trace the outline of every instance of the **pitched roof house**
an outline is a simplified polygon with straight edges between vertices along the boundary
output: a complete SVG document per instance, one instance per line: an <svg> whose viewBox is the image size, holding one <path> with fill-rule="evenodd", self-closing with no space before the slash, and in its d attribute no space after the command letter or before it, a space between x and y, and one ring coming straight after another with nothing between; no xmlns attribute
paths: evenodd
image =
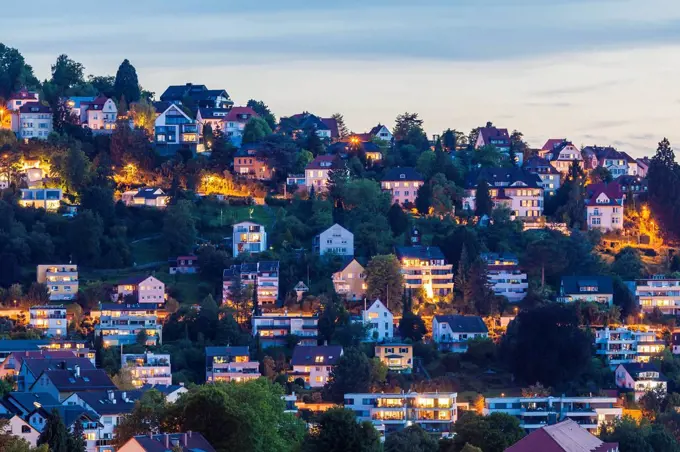
<svg viewBox="0 0 680 452"><path fill-rule="evenodd" d="M626 390L630 390L634 392L634 396L636 401L640 399L647 391L656 390L666 391L668 379L660 371L656 364L650 363L634 362L636 363L622 363L618 365L615 371L615 381L617 387Z"/></svg>
<svg viewBox="0 0 680 452"><path fill-rule="evenodd" d="M118 450L118 452L166 452L179 450L183 452L215 452L215 450L200 433L190 431L185 433L172 433L153 435L141 435L133 437Z"/></svg>
<svg viewBox="0 0 680 452"><path fill-rule="evenodd" d="M543 427L533 432L521 439L517 443L504 450L506 452L618 452L618 443L605 443L582 427L577 423L569 418L559 423Z"/></svg>
<svg viewBox="0 0 680 452"><path fill-rule="evenodd" d="M624 195L620 185L614 181L608 184L601 183L587 185L586 190L587 196L586 209L587 223L588 229L599 229L604 231L613 230L623 230L624 209L623 207Z"/></svg>
<svg viewBox="0 0 680 452"><path fill-rule="evenodd" d="M607 276L562 276L558 301L565 302L570 302L579 301L590 302L607 303L611 305L613 301L613 282L611 277Z"/></svg>
<svg viewBox="0 0 680 452"><path fill-rule="evenodd" d="M479 149L485 146L493 146L501 152L506 153L510 152L510 136L507 128L497 128L492 126L490 127L483 127L479 128L479 132L477 140L475 144L475 149Z"/></svg>
<svg viewBox="0 0 680 452"><path fill-rule="evenodd" d="M334 345L326 346L296 346L291 359L291 363L293 370L289 375L290 381L300 378L304 380L306 385L313 387L322 387L327 383L333 367L337 362L343 353L343 347Z"/></svg>
<svg viewBox="0 0 680 452"><path fill-rule="evenodd" d="M418 190L424 183L423 177L414 168L408 167L396 167L388 170L381 180L381 187L383 191L388 191L392 196L392 203L401 205L414 204L417 197Z"/></svg>
<svg viewBox="0 0 680 452"><path fill-rule="evenodd" d="M485 180L489 186L489 193L495 207L503 206L508 208L511 212L511 216L523 218L541 216L543 212L544 192L542 179L538 175L521 168L483 168L470 174L466 181L463 203L464 209L472 211L476 210L476 195L478 184Z"/></svg>
<svg viewBox="0 0 680 452"><path fill-rule="evenodd" d="M481 317L477 316L451 315L436 315L433 320L432 325L432 335L433 339L438 345L440 349L456 352L466 352L467 346L468 339L488 338L488 329Z"/></svg>

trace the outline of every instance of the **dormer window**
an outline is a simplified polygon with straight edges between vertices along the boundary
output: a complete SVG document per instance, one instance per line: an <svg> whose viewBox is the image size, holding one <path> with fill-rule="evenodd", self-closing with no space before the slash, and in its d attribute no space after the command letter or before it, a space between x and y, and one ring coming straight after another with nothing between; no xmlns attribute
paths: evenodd
<svg viewBox="0 0 680 452"><path fill-rule="evenodd" d="M400 179L405 179L406 177L406 175L404 174L400 174Z"/></svg>

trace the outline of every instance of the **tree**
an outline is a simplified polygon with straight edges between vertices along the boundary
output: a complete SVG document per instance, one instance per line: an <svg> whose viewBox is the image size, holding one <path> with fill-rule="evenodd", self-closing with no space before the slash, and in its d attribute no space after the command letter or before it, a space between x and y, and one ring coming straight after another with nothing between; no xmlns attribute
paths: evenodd
<svg viewBox="0 0 680 452"><path fill-rule="evenodd" d="M114 97L114 91L115 77L110 75L102 76L88 75L88 83L96 90L97 94L106 96L107 97Z"/></svg>
<svg viewBox="0 0 680 452"><path fill-rule="evenodd" d="M258 101L251 98L247 103L247 107L249 107L258 114L258 116L266 121L270 128L270 129L274 130L276 127L276 118L267 105L262 101Z"/></svg>
<svg viewBox="0 0 680 452"><path fill-rule="evenodd" d="M421 426L417 424L407 427L400 431L389 434L385 440L384 449L385 452L439 452L439 447L438 442L427 432Z"/></svg>
<svg viewBox="0 0 680 452"><path fill-rule="evenodd" d="M490 216L493 208L493 202L490 195L489 190L489 186L486 180L481 180L477 185L476 193L475 198L475 215L479 217L486 215Z"/></svg>
<svg viewBox="0 0 680 452"><path fill-rule="evenodd" d="M98 263L101 256L101 242L104 232L103 222L97 214L89 210L82 210L72 222L70 230L68 231L69 243L69 249L75 261L80 264L90 265Z"/></svg>
<svg viewBox="0 0 680 452"><path fill-rule="evenodd" d="M125 59L118 68L116 75L113 89L114 91L114 97L117 99L124 99L130 103L139 101L141 97L141 91L135 67L130 63L128 59Z"/></svg>
<svg viewBox="0 0 680 452"><path fill-rule="evenodd" d="M56 408L53 408L41 433L37 441L38 445L46 444L49 448L50 452L70 452L68 447L69 439L69 434Z"/></svg>
<svg viewBox="0 0 680 452"><path fill-rule="evenodd" d="M168 208L163 223L163 228L162 233L168 248L170 255L179 255L191 253L194 248L197 236L197 232L194 218L192 214L192 202L183 200Z"/></svg>
<svg viewBox="0 0 680 452"><path fill-rule="evenodd" d="M350 136L350 132L348 128L345 123L343 115L339 113L335 113L330 117L336 121L339 135L339 139L342 140Z"/></svg>
<svg viewBox="0 0 680 452"><path fill-rule="evenodd" d="M51 66L52 76L51 82L57 87L59 95L64 95L68 89L78 84L83 83L83 76L84 68L82 64L70 59L67 55L63 54L58 56L55 64Z"/></svg>
<svg viewBox="0 0 680 452"><path fill-rule="evenodd" d="M169 422L168 418L166 397L162 393L156 390L150 390L143 393L131 412L121 418L115 427L114 446L118 449L130 439L137 435L156 434L162 431L167 431Z"/></svg>
<svg viewBox="0 0 680 452"><path fill-rule="evenodd" d="M76 421L74 426L73 431L69 436L68 441L68 452L86 452L86 442L83 425L81 421Z"/></svg>
<svg viewBox="0 0 680 452"><path fill-rule="evenodd" d="M566 266L564 249L559 244L557 240L551 235L541 236L536 240L531 241L526 248L526 258L524 261L529 271L535 273L540 272L541 287L545 287L546 277L546 271L550 274L557 274L563 270Z"/></svg>
<svg viewBox="0 0 680 452"><path fill-rule="evenodd" d="M432 205L432 186L428 183L424 183L418 188L415 204L418 211L421 215L427 215L430 213L430 209Z"/></svg>
<svg viewBox="0 0 680 452"><path fill-rule="evenodd" d="M330 399L337 403L342 403L345 393L363 393L370 392L370 388L372 383L371 375L372 369L371 363L365 353L355 347L351 347L346 349L333 368L330 377L329 381L325 389Z"/></svg>
<svg viewBox="0 0 680 452"><path fill-rule="evenodd" d="M510 446L514 444L518 441L525 435L524 430L520 427L519 420L513 416L503 413L493 413L487 416L482 416L471 411L462 412L455 425L456 434L453 440L454 445L460 450L467 444L478 447L485 452L502 452Z"/></svg>
<svg viewBox="0 0 680 452"><path fill-rule="evenodd" d="M614 442L619 443L619 452L655 452L659 451L678 452L680 448L676 439L668 433L662 425L655 424L651 424L648 419L641 419L639 423L628 415L623 417L606 423L601 426L600 439L606 442Z"/></svg>
<svg viewBox="0 0 680 452"><path fill-rule="evenodd" d="M416 315L411 312L406 312L399 321L399 333L403 339L411 339L413 342L417 342L421 341L423 336L428 332L424 322L421 317Z"/></svg>
<svg viewBox="0 0 680 452"><path fill-rule="evenodd" d="M399 303L403 290L403 286L404 282L400 263L395 255L375 255L369 262L366 268L366 280L367 288L366 295L370 300L381 299L394 312L399 312Z"/></svg>
<svg viewBox="0 0 680 452"><path fill-rule="evenodd" d="M257 117L252 117L246 124L243 131L242 142L244 144L254 143L259 142L269 135L272 134L272 130L268 124L264 119Z"/></svg>
<svg viewBox="0 0 680 452"><path fill-rule="evenodd" d="M30 89L39 87L39 80L34 76L32 67L26 64L24 58L18 50L0 43L0 97L7 99L14 92L24 86Z"/></svg>
<svg viewBox="0 0 680 452"><path fill-rule="evenodd" d="M630 247L625 247L616 254L614 262L611 267L612 272L624 280L634 280L643 277L644 264L643 264L640 253L637 249Z"/></svg>
<svg viewBox="0 0 680 452"><path fill-rule="evenodd" d="M388 219L392 233L395 237L403 234L408 231L409 221L409 217L397 202L390 207L390 209L388 212Z"/></svg>
<svg viewBox="0 0 680 452"><path fill-rule="evenodd" d="M325 153L325 147L322 140L317 134L315 129L311 129L306 132L306 139L303 147L308 151L311 152L314 157L321 155Z"/></svg>
<svg viewBox="0 0 680 452"><path fill-rule="evenodd" d="M149 136L153 136L155 128L156 110L152 103L145 99L141 99L140 101L132 103L130 109L130 113L132 117L134 126L135 128L145 130Z"/></svg>
<svg viewBox="0 0 680 452"><path fill-rule="evenodd" d="M603 166L599 166L591 171L590 174L591 183L604 183L606 184L612 182L613 177L609 169Z"/></svg>
<svg viewBox="0 0 680 452"><path fill-rule="evenodd" d="M429 143L423 129L423 120L419 119L418 114L406 112L397 116L395 122L395 126L393 130L393 134L395 141L402 145L410 145L414 147L416 151L421 152L429 147ZM412 166L415 162L406 162Z"/></svg>
<svg viewBox="0 0 680 452"><path fill-rule="evenodd" d="M89 183L91 176L91 162L79 145L75 145L70 147L65 154L59 153L54 154L52 158L52 167L58 172L62 179L63 185L66 191L74 195L78 193Z"/></svg>
<svg viewBox="0 0 680 452"><path fill-rule="evenodd" d="M319 415L317 422L318 427L309 431L305 437L302 445L301 452L381 452L382 446L379 433L370 422L357 422L354 412L344 408L337 407L326 411Z"/></svg>

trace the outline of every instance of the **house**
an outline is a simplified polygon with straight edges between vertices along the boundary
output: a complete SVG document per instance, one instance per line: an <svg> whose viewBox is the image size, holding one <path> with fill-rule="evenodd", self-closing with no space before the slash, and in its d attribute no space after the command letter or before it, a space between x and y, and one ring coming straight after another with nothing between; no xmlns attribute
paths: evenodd
<svg viewBox="0 0 680 452"><path fill-rule="evenodd" d="M544 159L548 156L547 155L552 153L557 147L562 145L562 143L567 142L567 138L558 138L556 139L552 138L547 140L545 144L537 152L537 156Z"/></svg>
<svg viewBox="0 0 680 452"><path fill-rule="evenodd" d="M29 392L31 386L33 386L43 373L48 370L67 370L75 372L75 369L84 370L94 370L95 366L87 359L75 357L75 355L66 356L62 353L50 353L50 354L26 356L21 360L16 380L17 386L19 392ZM41 391L31 391L35 393Z"/></svg>
<svg viewBox="0 0 680 452"><path fill-rule="evenodd" d="M396 168L389 169L381 181L381 190L390 192L392 199L392 204L398 204L402 206L407 205L414 205L417 197L418 190L424 183L423 177L413 168L406 167L402 168Z"/></svg>
<svg viewBox="0 0 680 452"><path fill-rule="evenodd" d="M137 190L128 191L123 194L121 199L126 206L142 206L160 208L166 208L170 198L161 188L155 187L144 187Z"/></svg>
<svg viewBox="0 0 680 452"><path fill-rule="evenodd" d="M368 309L365 308L362 312L362 323L368 327L367 334L367 339L370 341L380 342L394 338L394 316L384 304L377 298Z"/></svg>
<svg viewBox="0 0 680 452"><path fill-rule="evenodd" d="M518 302L525 298L528 288L528 283L527 274L521 271L519 267L519 260L514 254L508 253L482 253L480 257L486 264L488 281L491 288L496 295L505 297L511 302Z"/></svg>
<svg viewBox="0 0 680 452"><path fill-rule="evenodd" d="M383 436L402 430L409 425L416 424L420 426L428 432L434 435L449 436L453 431L454 425L458 417L457 406L457 393L446 392L419 393L415 392L402 393L349 393L344 395L344 407L354 412L359 422L371 422Z"/></svg>
<svg viewBox="0 0 680 452"><path fill-rule="evenodd" d="M217 452L200 433L190 431L185 433L168 433L152 435L143 435L135 436L118 449L118 452L165 452L169 451L178 452Z"/></svg>
<svg viewBox="0 0 680 452"><path fill-rule="evenodd" d="M194 255L188 256L179 256L176 258L169 260L169 274L193 274L198 272L198 257Z"/></svg>
<svg viewBox="0 0 680 452"><path fill-rule="evenodd" d="M618 443L604 443L596 436L581 427L577 421L568 418L563 421L556 424L543 426L521 439L516 443L505 450L505 452L535 452L539 451L562 452L619 452Z"/></svg>
<svg viewBox="0 0 680 452"><path fill-rule="evenodd" d="M480 149L486 146L494 146L500 153L508 154L511 146L510 136L507 128L498 128L491 126L481 127L478 130L478 135L477 140L474 145L475 149Z"/></svg>
<svg viewBox="0 0 680 452"><path fill-rule="evenodd" d="M340 256L347 256L352 257L354 254L354 235L348 230L336 223L315 237L313 241L313 246L314 252L320 255L330 254Z"/></svg>
<svg viewBox="0 0 680 452"><path fill-rule="evenodd" d="M251 118L259 118L259 116L251 107L233 107L225 117L222 122L222 129L226 137L228 137L235 146L240 147L242 142L243 132L247 123L249 122Z"/></svg>
<svg viewBox="0 0 680 452"><path fill-rule="evenodd" d="M297 136L302 132L306 133L313 130L319 138L330 141L336 141L339 137L339 130L337 122L334 118L322 118L307 112L293 115L287 118L281 118L279 130L290 135Z"/></svg>
<svg viewBox="0 0 680 452"><path fill-rule="evenodd" d="M611 306L613 302L613 285L612 278L607 276L562 276L560 287L560 294L557 300L561 302L574 302L578 301L585 302L590 302L605 303Z"/></svg>
<svg viewBox="0 0 680 452"><path fill-rule="evenodd" d="M141 354L121 354L121 369L126 369L130 371L133 385L139 388L146 384L155 385L172 385L172 380L171 363L169 354L155 354L150 352L146 352Z"/></svg>
<svg viewBox="0 0 680 452"><path fill-rule="evenodd" d="M77 364L73 369L46 370L40 376L28 389L29 392L45 392L62 401L66 399L76 392L83 391L98 391L115 390L116 387L104 370L100 369L81 370Z"/></svg>
<svg viewBox="0 0 680 452"><path fill-rule="evenodd" d="M194 152L203 152L202 144L200 146L202 132L197 121L189 116L177 104L170 104L165 111L158 116L155 121L155 141L156 149L162 153L174 153L180 148L187 148Z"/></svg>
<svg viewBox="0 0 680 452"><path fill-rule="evenodd" d="M375 357L387 366L388 371L403 373L410 373L413 369L413 344L397 343L387 343L379 344L375 344Z"/></svg>
<svg viewBox="0 0 680 452"><path fill-rule="evenodd" d="M645 157L640 159L636 159L637 166L638 170L638 174L637 174L639 177L646 178L648 173L650 164L651 164L651 160L647 157Z"/></svg>
<svg viewBox="0 0 680 452"><path fill-rule="evenodd" d="M300 378L304 380L305 386L314 388L323 387L328 381L334 366L343 353L343 347L334 345L316 346L303 346L299 345L294 348L291 360L292 372L289 373L289 380L293 381Z"/></svg>
<svg viewBox="0 0 680 452"><path fill-rule="evenodd" d="M210 125L212 131L221 130L224 124L224 120L230 111L230 108L210 108L206 107L204 108L198 108L196 114L196 121L200 124L202 129L207 125Z"/></svg>
<svg viewBox="0 0 680 452"><path fill-rule="evenodd" d="M635 296L642 312L647 314L651 313L658 308L664 315L676 315L680 314L680 279L673 278L669 278L662 274L658 274L645 279L635 280Z"/></svg>
<svg viewBox="0 0 680 452"><path fill-rule="evenodd" d="M27 140L33 138L45 140L53 130L53 114L51 108L38 102L28 102L19 107L18 112L18 117L12 114L12 130L17 134L19 138Z"/></svg>
<svg viewBox="0 0 680 452"><path fill-rule="evenodd" d="M332 279L335 291L339 295L350 301L356 301L363 298L366 290L365 275L365 268L355 259L351 259L340 271L333 273Z"/></svg>
<svg viewBox="0 0 680 452"><path fill-rule="evenodd" d="M373 139L378 139L384 142L389 143L393 142L393 135L389 129L386 126L379 123L379 124L372 128L368 133Z"/></svg>
<svg viewBox="0 0 680 452"><path fill-rule="evenodd" d="M498 412L510 415L519 419L521 427L530 433L548 425L553 425L566 419L578 418L578 425L585 430L594 434L599 433L599 427L602 423L620 419L623 415L623 408L619 406L619 400L615 397L554 397L550 396L546 397L537 396L535 397L504 397L486 398L483 414L487 415Z"/></svg>
<svg viewBox="0 0 680 452"><path fill-rule="evenodd" d="M542 157L548 160L553 167L563 175L567 174L571 166L573 161L577 161L577 164L582 168L584 168L584 159L580 150L569 141L564 140L563 142L553 144L553 149L543 154ZM550 143L546 143L547 146Z"/></svg>
<svg viewBox="0 0 680 452"><path fill-rule="evenodd" d="M73 300L76 296L78 292L78 274L77 265L67 264L58 264L54 265L37 265L37 282L46 284L50 295L50 301Z"/></svg>
<svg viewBox="0 0 680 452"><path fill-rule="evenodd" d="M20 438L26 441L32 448L36 447L40 432L19 416L15 414L13 415L9 414L1 417L5 417L8 422L4 428L4 433Z"/></svg>
<svg viewBox="0 0 680 452"><path fill-rule="evenodd" d="M267 235L264 226L248 221L233 224L233 256L236 257L241 254L246 253L248 254L257 253L267 250Z"/></svg>
<svg viewBox="0 0 680 452"><path fill-rule="evenodd" d="M147 304L161 304L165 303L165 284L153 276L147 275L134 276L118 281L115 285L113 300L125 301L129 303L138 303L142 305Z"/></svg>
<svg viewBox="0 0 680 452"><path fill-rule="evenodd" d="M657 338L656 332L623 327L611 329L607 328L595 330L595 340L596 354L602 356L608 363L612 370L620 364L640 362L649 362L650 358L661 353L665 347L665 343Z"/></svg>
<svg viewBox="0 0 680 452"><path fill-rule="evenodd" d="M466 351L468 347L467 342L472 339L477 339L488 338L488 329L481 317L477 316L451 315L435 315L432 324L432 340L437 343L440 350L448 350L455 352L462 353Z"/></svg>
<svg viewBox="0 0 680 452"><path fill-rule="evenodd" d="M234 173L249 179L264 180L271 180L275 170L269 161L264 152L260 143L243 144L241 147L234 155L233 163Z"/></svg>
<svg viewBox="0 0 680 452"><path fill-rule="evenodd" d="M217 382L221 381L226 382L232 381L241 382L259 378L261 375L259 371L259 361L250 361L250 355L248 346L216 346L214 347L206 347L206 382Z"/></svg>
<svg viewBox="0 0 680 452"><path fill-rule="evenodd" d="M141 391L145 392L152 389L158 391L164 395L168 403L174 403L178 400L180 396L188 392L188 390L184 385L184 383L181 383L177 385L145 385L140 388Z"/></svg>
<svg viewBox="0 0 680 452"><path fill-rule="evenodd" d="M204 85L198 85L190 83L183 85L170 85L163 93L160 97L160 101L166 103L173 103L179 105L183 105L185 101L189 101L199 108L207 108L230 109L234 102L230 100L229 94L223 89L210 90Z"/></svg>
<svg viewBox="0 0 680 452"><path fill-rule="evenodd" d="M665 392L667 391L667 383L668 379L661 373L656 365L652 363L636 363L623 363L616 366L615 375L616 386L621 389L633 391L636 402L648 391L654 391L659 390Z"/></svg>
<svg viewBox="0 0 680 452"><path fill-rule="evenodd" d="M522 168L532 174L537 175L540 179L540 185L543 189L546 196L554 196L561 185L561 173L552 166L549 161L541 157L533 156L526 160L523 165Z"/></svg>
<svg viewBox="0 0 680 452"><path fill-rule="evenodd" d="M286 186L295 188L296 187L305 187L306 185L306 179L305 174L289 174L286 179Z"/></svg>
<svg viewBox="0 0 680 452"><path fill-rule="evenodd" d="M56 211L60 206L63 196L62 189L58 188L49 189L41 188L33 188L25 189L21 188L21 197L19 201L20 206L25 207L43 208L48 211Z"/></svg>
<svg viewBox="0 0 680 452"><path fill-rule="evenodd" d="M84 340L65 340L57 338L47 338L43 339L32 339L28 340L14 339L0 339L0 362L4 365L12 354L19 354L36 353L40 354L54 352L62 352L70 354L74 353L79 357L91 358L94 362L94 353L87 347Z"/></svg>
<svg viewBox="0 0 680 452"><path fill-rule="evenodd" d="M586 203L586 213L588 229L597 229L605 231L622 230L624 217L623 212L623 194L620 187L617 183L612 183L608 184L590 184L598 186L587 189L590 195Z"/></svg>
<svg viewBox="0 0 680 452"><path fill-rule="evenodd" d="M236 278L240 279L242 285L254 285L257 290L257 295L258 305L263 306L274 306L278 300L279 290L279 261L262 261L255 263L244 263L240 265L235 265L223 271L223 303L230 302L231 290Z"/></svg>
<svg viewBox="0 0 680 452"><path fill-rule="evenodd" d="M318 193L326 191L329 178L330 171L344 169L345 165L338 155L319 155L310 162L305 168L305 185L310 191L313 187L316 193Z"/></svg>
<svg viewBox="0 0 680 452"><path fill-rule="evenodd" d="M14 93L10 94L9 98L7 101L6 106L9 111L15 112L28 103L37 103L40 101L38 92L29 91L24 87L18 91Z"/></svg>
<svg viewBox="0 0 680 452"><path fill-rule="evenodd" d="M465 192L463 200L463 208L471 212L475 212L477 188L482 181L486 181L489 186L489 193L495 208L506 207L511 211L511 218L530 219L542 216L544 204L544 190L539 176L521 168L483 168L468 175L465 185Z"/></svg>
<svg viewBox="0 0 680 452"><path fill-rule="evenodd" d="M445 296L451 294L454 286L452 265L447 263L445 258L439 247L417 245L415 246L401 246L395 248L397 258L401 264L401 271L404 276L404 287L411 293L418 289L423 289L428 298L432 298L435 296Z"/></svg>
<svg viewBox="0 0 680 452"><path fill-rule="evenodd" d="M95 100L95 96L73 96L65 99L65 105L69 113L81 123L81 116L87 108L82 104L86 104Z"/></svg>
<svg viewBox="0 0 680 452"><path fill-rule="evenodd" d="M115 130L118 114L117 106L113 100L102 95L91 101L81 102L80 113L80 121L83 126L89 128L95 133L111 133Z"/></svg>
<svg viewBox="0 0 680 452"><path fill-rule="evenodd" d="M628 175L635 176L638 174L637 161L624 152L619 151L614 148L609 146L605 147L595 146L587 146L582 149L583 152L593 153L597 161L597 165L608 169L612 176L616 178L622 175Z"/></svg>
<svg viewBox="0 0 680 452"><path fill-rule="evenodd" d="M30 351L16 351L9 353L0 365L0 378L12 377L16 380L25 359L48 359L52 360L57 359L66 359L78 357L74 351L62 350L53 350L43 349L41 350L37 349Z"/></svg>
<svg viewBox="0 0 680 452"><path fill-rule="evenodd" d="M69 433L73 433L77 424L81 425L85 439L85 448L86 452L101 452L99 451L113 452L113 448L98 448L96 439L99 431L103 428L100 417L95 412L81 407L73 406L54 405L54 406L37 406L30 415L26 418L29 424L41 433L45 428L53 411L56 410L66 429Z"/></svg>
<svg viewBox="0 0 680 452"><path fill-rule="evenodd" d="M360 140L358 137L354 136L349 138L349 140L335 142L326 149L329 154L335 154L344 159L354 156L375 162L376 161L382 160L383 157L381 148L376 144L370 141L365 142Z"/></svg>
<svg viewBox="0 0 680 452"><path fill-rule="evenodd" d="M65 305L50 305L48 306L34 306L29 309L29 325L33 328L40 332L40 334L48 337L55 336L67 336L68 331L67 311Z"/></svg>
<svg viewBox="0 0 680 452"><path fill-rule="evenodd" d="M162 342L162 326L158 319L158 309L156 304L149 303L139 304L101 303L99 313L92 312L93 317L98 316L99 323L95 324L95 335L103 337L104 347L132 344L136 343L142 330L146 338L146 345L152 346Z"/></svg>
<svg viewBox="0 0 680 452"><path fill-rule="evenodd" d="M184 85L171 85L160 95L160 101L165 102L174 103L180 105L185 98L191 98L199 93L207 90L206 85L196 85L191 83L187 83Z"/></svg>
<svg viewBox="0 0 680 452"><path fill-rule="evenodd" d="M625 198L637 198L641 195L647 193L648 189L648 180L640 176L622 175L615 179L615 183L619 185Z"/></svg>
<svg viewBox="0 0 680 452"><path fill-rule="evenodd" d="M258 338L262 348L284 345L288 336L295 336L299 339L298 345L316 345L318 336L318 317L309 315L299 314L288 314L286 311L283 315L277 314L270 314L256 315L252 316L252 335Z"/></svg>

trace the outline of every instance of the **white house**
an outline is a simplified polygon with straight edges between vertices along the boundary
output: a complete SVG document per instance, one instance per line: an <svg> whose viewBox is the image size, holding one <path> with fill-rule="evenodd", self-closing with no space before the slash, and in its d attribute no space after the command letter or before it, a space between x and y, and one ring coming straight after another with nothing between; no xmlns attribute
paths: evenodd
<svg viewBox="0 0 680 452"><path fill-rule="evenodd" d="M623 195L618 184L611 183L605 186L598 187L591 191L592 194L586 204L587 222L588 229L599 229L603 231L622 230L623 226L624 211L623 204Z"/></svg>
<svg viewBox="0 0 680 452"><path fill-rule="evenodd" d="M613 282L611 277L605 276L565 276L561 277L560 293L556 300L563 302L573 302L578 301L603 303L611 306L613 302Z"/></svg>
<svg viewBox="0 0 680 452"><path fill-rule="evenodd" d="M261 261L256 263L243 263L240 265L233 265L229 268L223 271L222 302L225 303L230 302L231 289L236 279L240 279L242 285L253 285L257 293L257 300L259 306L275 305L278 300L279 292L279 261Z"/></svg>
<svg viewBox="0 0 680 452"><path fill-rule="evenodd" d="M194 151L201 151L199 145L202 132L196 120L190 117L177 104L170 104L165 111L158 116L155 121L155 144L158 150L166 149L169 151L175 151L181 147L186 147Z"/></svg>
<svg viewBox="0 0 680 452"><path fill-rule="evenodd" d="M243 253L247 254L258 253L267 250L267 235L264 226L248 221L233 224L233 256L235 257Z"/></svg>
<svg viewBox="0 0 680 452"><path fill-rule="evenodd" d="M320 255L324 255L328 253L341 256L354 256L354 235L348 230L336 223L315 237L313 243L314 251Z"/></svg>
<svg viewBox="0 0 680 452"><path fill-rule="evenodd" d="M536 174L541 180L541 186L544 190L545 197L554 196L561 185L562 174L553 167L548 160L538 156L534 156L526 160L523 165L523 169L533 174Z"/></svg>
<svg viewBox="0 0 680 452"><path fill-rule="evenodd" d="M158 208L166 208L170 198L161 188L155 187L144 187L137 190L131 190L123 193L121 199L126 206L142 206Z"/></svg>
<svg viewBox="0 0 680 452"><path fill-rule="evenodd" d="M136 304L102 303L99 310L92 310L92 317L100 321L95 326L95 335L102 337L105 347L132 344L136 343L139 333L143 330L146 336L146 345L152 346L162 342L162 325L159 321L157 305L152 303Z"/></svg>
<svg viewBox="0 0 680 452"><path fill-rule="evenodd" d="M206 360L206 382L217 382L221 381L226 382L232 381L241 382L259 378L261 375L259 371L259 362L250 360L249 346L214 346L205 348Z"/></svg>
<svg viewBox="0 0 680 452"><path fill-rule="evenodd" d="M28 102L21 106L18 111L18 122L16 116L12 114L13 129L21 139L32 139L30 138L46 139L53 130L53 114L51 108L38 102Z"/></svg>
<svg viewBox="0 0 680 452"><path fill-rule="evenodd" d="M289 315L286 310L283 315L271 313L273 314L254 315L252 318L252 336L258 337L262 348L284 345L288 336L294 335L299 338L298 345L316 345L318 336L318 316L314 316L301 314Z"/></svg>
<svg viewBox="0 0 680 452"><path fill-rule="evenodd" d="M69 264L60 264L56 265L37 265L37 282L46 284L50 295L50 301L73 300L77 296L78 290L78 274L77 265Z"/></svg>
<svg viewBox="0 0 680 452"><path fill-rule="evenodd" d="M477 316L451 315L435 315L432 324L432 340L437 343L440 349L455 352L466 352L468 347L467 342L472 339L488 338L488 329L481 317Z"/></svg>
<svg viewBox="0 0 680 452"><path fill-rule="evenodd" d="M647 313L652 313L657 307L663 314L672 315L680 314L680 279L668 278L665 275L659 274L646 279L635 280L635 295L642 312Z"/></svg>
<svg viewBox="0 0 680 452"><path fill-rule="evenodd" d="M519 267L519 260L515 255L508 253L482 253L481 258L486 262L488 281L490 286L496 295L503 296L507 298L509 302L518 302L525 298L528 288L527 274L521 271Z"/></svg>
<svg viewBox="0 0 680 452"><path fill-rule="evenodd" d="M66 336L68 327L67 314L65 306L61 305L51 305L49 306L34 306L29 309L29 324L43 335L48 336Z"/></svg>
<svg viewBox="0 0 680 452"><path fill-rule="evenodd" d="M28 103L36 103L40 101L38 92L33 92L29 91L25 88L21 88L18 92L12 93L7 101L6 105L7 109L13 112L17 111L24 105Z"/></svg>
<svg viewBox="0 0 680 452"><path fill-rule="evenodd" d="M113 296L114 300L124 300L126 296L130 296L134 297L134 303L138 303L142 305L152 303L157 304L161 304L165 303L165 284L153 276L141 275L127 278L116 283L116 289Z"/></svg>
<svg viewBox="0 0 680 452"><path fill-rule="evenodd" d="M111 133L115 130L118 113L114 100L101 95L90 102L81 102L80 115L81 125L90 129L95 133Z"/></svg>
<svg viewBox="0 0 680 452"><path fill-rule="evenodd" d="M667 391L667 379L659 370L655 364L649 363L624 363L617 366L615 373L616 384L618 388L630 390L634 391L635 399L637 401L648 391L656 390Z"/></svg>
<svg viewBox="0 0 680 452"><path fill-rule="evenodd" d="M25 189L21 189L21 198L18 203L23 207L27 207L42 208L49 211L54 211L59 208L63 197L63 193L61 188L54 188L50 189L42 188L29 188Z"/></svg>
<svg viewBox="0 0 680 452"><path fill-rule="evenodd" d="M401 265L401 271L404 276L404 287L411 292L419 289L423 289L427 297L431 298L435 296L445 296L453 292L454 286L452 264L447 263L444 255L439 247L415 245L417 246L400 246L395 249L396 255Z"/></svg>
<svg viewBox="0 0 680 452"><path fill-rule="evenodd" d="M511 212L511 217L524 218L542 217L544 204L544 194L543 183L538 175L520 168L484 168L471 174L466 181L466 186L463 201L463 209L474 212L476 208L476 200L477 188L482 181L486 181L489 187L489 194L495 207L507 207Z"/></svg>
<svg viewBox="0 0 680 452"><path fill-rule="evenodd" d="M545 158L550 161L551 165L558 171L563 174L567 174L574 160L582 169L584 165L584 160L580 150L570 142L565 140L554 145L552 150L545 154Z"/></svg>
<svg viewBox="0 0 680 452"><path fill-rule="evenodd" d="M133 385L139 388L146 384L155 385L172 385L172 380L170 354L157 354L146 352L142 354L121 354L121 368L130 370Z"/></svg>
<svg viewBox="0 0 680 452"><path fill-rule="evenodd" d="M314 388L323 387L328 381L333 367L344 352L341 346L330 345L322 346L303 346L297 345L293 351L291 362L293 370L289 375L289 380L293 381L299 378L305 380L305 385Z"/></svg>
<svg viewBox="0 0 680 452"><path fill-rule="evenodd" d="M3 430L7 433L20 438L28 442L31 447L36 447L37 441L41 433L19 416L15 414L9 418L8 423Z"/></svg>
<svg viewBox="0 0 680 452"><path fill-rule="evenodd" d="M329 178L330 171L342 169L346 166L337 155L319 155L305 167L305 185L309 191L313 187L316 193L318 193L326 191Z"/></svg>
<svg viewBox="0 0 680 452"><path fill-rule="evenodd" d="M334 273L332 277L334 288L336 293L348 300L355 301L362 299L366 291L365 274L365 268L355 259L353 259L340 270Z"/></svg>
<svg viewBox="0 0 680 452"><path fill-rule="evenodd" d="M368 327L367 336L368 340L380 342L385 340L394 338L394 316L380 300L376 299L369 308L362 311L362 322Z"/></svg>

